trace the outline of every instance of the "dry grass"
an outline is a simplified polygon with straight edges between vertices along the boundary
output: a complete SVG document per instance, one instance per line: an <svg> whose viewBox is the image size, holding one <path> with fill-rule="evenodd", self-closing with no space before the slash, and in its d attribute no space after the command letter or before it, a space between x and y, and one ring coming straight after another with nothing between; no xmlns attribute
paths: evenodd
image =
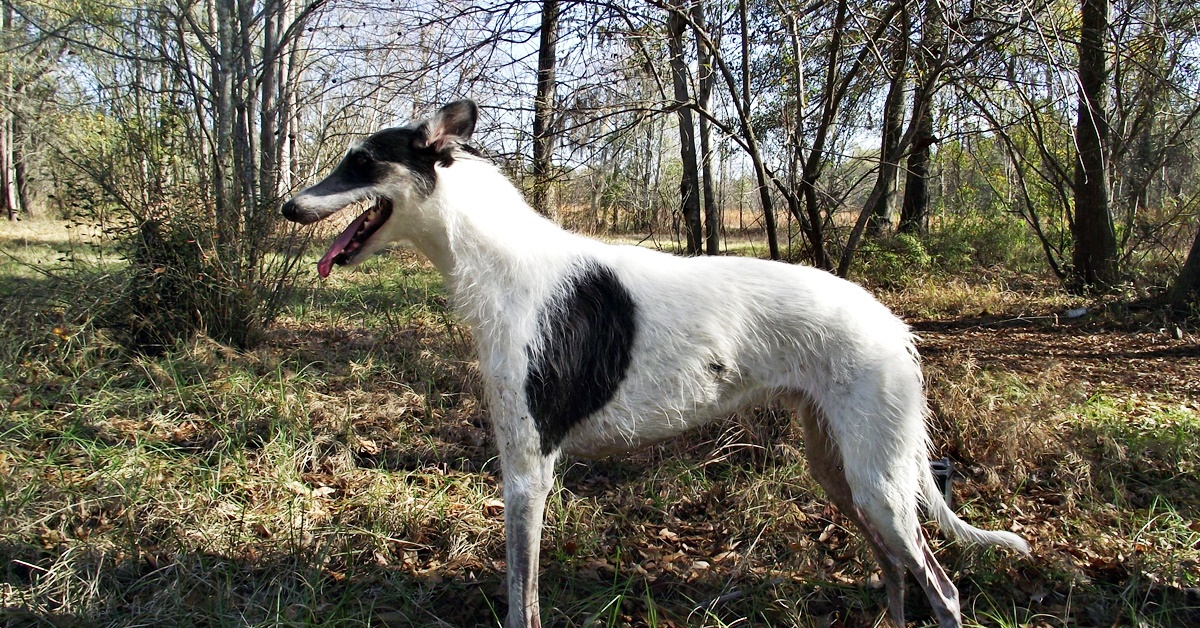
<svg viewBox="0 0 1200 628"><path fill-rule="evenodd" d="M340 273L303 294L259 350L240 353L201 338L153 359L124 356L96 331L53 279L9 265L0 268L5 324L0 338L0 603L0 621L9 625L278 625L497 626L503 614L503 538L498 465L479 397L468 332L449 315L435 272L414 256L404 254L372 260L356 273ZM962 590L967 618L981 625L1183 625L1200 620L1200 485L1197 481L1199 419L1185 339L1158 369L1179 369L1176 379L1120 377L1117 363L1081 374L1074 362L1032 354L1017 363L1000 360L992 349L1012 342L1004 327L992 335L948 329L923 332L937 452L958 462L957 507L972 523L1021 531L1035 542L1032 560L938 542L938 554ZM543 549L543 599L547 626L868 626L879 621L884 601L867 548L806 475L797 431L782 413L765 408L628 457L565 464L547 518ZM1071 303L1055 292L993 282L930 280L886 297L905 311L1005 318L1055 310ZM64 241L3 233L0 247L26 250L25 262L52 258ZM1095 345L1136 350L1140 336L1100 330ZM925 601L914 593L908 611L920 624L930 621ZM1031 336L1062 328L1047 319L1024 331ZM1083 341L1068 334L1046 340L1068 349Z"/></svg>
<svg viewBox="0 0 1200 628"><path fill-rule="evenodd" d="M992 273L982 273L972 278L928 275L918 277L900 290L879 291L880 298L898 313L909 319L948 319L994 317L1012 318L1025 317L1064 317L1064 311L1087 304L1078 297L1064 293L1056 284L1047 280L1032 280L1028 278L1008 278Z"/></svg>

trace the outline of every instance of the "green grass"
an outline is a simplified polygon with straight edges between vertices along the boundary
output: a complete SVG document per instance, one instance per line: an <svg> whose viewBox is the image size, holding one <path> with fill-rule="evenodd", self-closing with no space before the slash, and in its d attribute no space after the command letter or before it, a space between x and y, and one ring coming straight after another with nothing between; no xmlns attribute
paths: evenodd
<svg viewBox="0 0 1200 628"><path fill-rule="evenodd" d="M261 347L242 353L200 337L156 357L130 357L89 324L79 286L28 268L60 257L65 240L0 233L0 245L20 260L0 263L4 324L0 339L0 623L15 625L498 626L505 610L499 466L481 400L468 329L454 319L432 267L408 252L384 256L303 289ZM1035 543L1033 559L934 541L940 559L960 588L967 621L986 626L1184 625L1198 621L1200 407L1170 391L1111 388L1084 393L1065 370L1013 371L979 364L969 348L927 359L935 444L961 463L956 509L977 526L1017 527ZM786 416L767 407L623 458L565 462L548 510L542 552L542 599L546 626L869 626L882 617L885 592L871 584L876 567L862 539L826 501L805 470L799 433ZM1060 307L1063 296L955 278L966 298L945 297L946 280L930 276L886 296L917 311L978 314L969 303L1007 311ZM910 584L909 618L928 625L928 604Z"/></svg>

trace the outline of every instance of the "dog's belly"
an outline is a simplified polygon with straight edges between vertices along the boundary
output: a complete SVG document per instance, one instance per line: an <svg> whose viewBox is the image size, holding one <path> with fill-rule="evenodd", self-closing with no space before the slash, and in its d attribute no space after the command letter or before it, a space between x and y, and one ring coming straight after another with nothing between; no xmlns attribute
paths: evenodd
<svg viewBox="0 0 1200 628"><path fill-rule="evenodd" d="M766 391L743 390L739 391L727 391L723 394L707 398L699 397L686 404L672 404L668 398L655 401L643 400L630 400L621 396L571 430L562 443L563 452L585 458L597 458L630 451L658 443L715 420L727 417L741 409L766 400L769 396Z"/></svg>
<svg viewBox="0 0 1200 628"><path fill-rule="evenodd" d="M584 458L599 458L627 452L658 443L678 435L693 427L706 423L714 419L718 415L709 415L702 418L698 416L684 417L677 417L673 419L657 418L653 421L639 420L631 421L623 418L618 425L598 417L577 426L563 443L563 451L571 455ZM629 424L634 424L642 426L630 429Z"/></svg>

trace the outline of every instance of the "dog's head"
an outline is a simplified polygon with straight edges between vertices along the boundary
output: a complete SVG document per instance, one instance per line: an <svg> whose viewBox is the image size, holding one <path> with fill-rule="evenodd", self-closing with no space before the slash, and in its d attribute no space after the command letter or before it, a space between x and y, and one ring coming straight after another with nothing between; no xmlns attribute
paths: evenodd
<svg viewBox="0 0 1200 628"><path fill-rule="evenodd" d="M431 118L415 126L384 129L353 145L339 164L320 182L302 191L282 206L282 213L287 219L304 224L314 223L358 202L370 201L373 205L352 222L336 239L318 263L318 271L321 277L327 277L333 265L348 265L360 262L390 243L404 237L404 226L436 186L436 165L447 166L453 162L455 151L464 146L474 130L478 113L476 105L471 100L462 100L445 105Z"/></svg>

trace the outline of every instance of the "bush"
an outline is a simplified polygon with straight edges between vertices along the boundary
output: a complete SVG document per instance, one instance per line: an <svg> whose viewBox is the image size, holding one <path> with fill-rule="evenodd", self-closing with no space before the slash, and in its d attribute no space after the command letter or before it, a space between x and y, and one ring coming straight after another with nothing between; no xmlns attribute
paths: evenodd
<svg viewBox="0 0 1200 628"><path fill-rule="evenodd" d="M1003 268L1017 272L1042 273L1049 268L1036 237L1020 219L1010 214L1000 213L992 216L966 215L942 215L933 221L927 233L919 234L899 233L863 243L855 261L855 272L865 283L889 289L912 287L921 275L940 274L955 276L975 275L982 269Z"/></svg>
<svg viewBox="0 0 1200 628"><path fill-rule="evenodd" d="M278 256L265 255L261 244L252 243L240 248L230 247L224 251L197 227L166 219L151 219L118 234L117 241L128 264L122 271L124 282L121 292L98 316L98 325L110 330L125 347L143 353L156 354L199 333L240 348L250 348L259 341L266 326L276 317L290 289L297 254L288 247Z"/></svg>
<svg viewBox="0 0 1200 628"><path fill-rule="evenodd" d="M902 233L878 240L865 242L858 255L859 271L868 283L894 289L908 285L919 275L931 267L933 260L918 236Z"/></svg>
<svg viewBox="0 0 1200 628"><path fill-rule="evenodd" d="M968 216L948 217L935 229L931 229L924 242L938 268L951 273L968 272L979 267L988 268L1001 266L1016 270L1036 271L1046 269L1046 262L1035 237L1024 223L1010 215L1000 214L992 217Z"/></svg>

